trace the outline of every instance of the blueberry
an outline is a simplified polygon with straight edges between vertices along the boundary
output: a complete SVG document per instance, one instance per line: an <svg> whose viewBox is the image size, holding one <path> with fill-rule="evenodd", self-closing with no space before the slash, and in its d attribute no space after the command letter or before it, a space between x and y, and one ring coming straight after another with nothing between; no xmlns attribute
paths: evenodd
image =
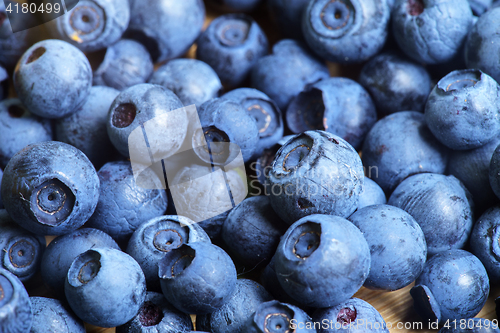
<svg viewBox="0 0 500 333"><path fill-rule="evenodd" d="M205 242L210 243L210 238L200 226L184 216L171 215L173 216L162 216L153 218L141 224L134 232L128 243L126 252L138 262L144 273L149 289L160 290L160 282L158 274L158 264L165 254L173 249L179 248L183 244L189 244L195 242Z"/></svg>
<svg viewBox="0 0 500 333"><path fill-rule="evenodd" d="M500 198L500 145L498 145L495 149L491 157L491 158L489 166L489 180L491 187L491 188L497 197L498 198Z"/></svg>
<svg viewBox="0 0 500 333"><path fill-rule="evenodd" d="M321 325L317 332L320 333L332 333L341 331L349 333L359 332L357 333L371 332L390 333L382 316L375 308L365 301L357 298L352 298L342 303L341 303L334 307L316 310L313 315L313 322Z"/></svg>
<svg viewBox="0 0 500 333"><path fill-rule="evenodd" d="M236 287L233 293L223 306L210 314L204 315L197 315L196 322L197 329L207 330L213 333L240 333L249 317L256 311L260 304L273 300L271 296L261 285L254 281L246 279L237 279Z"/></svg>
<svg viewBox="0 0 500 333"><path fill-rule="evenodd" d="M31 113L47 118L60 118L71 114L83 103L89 94L92 83L92 71L88 60L80 50L66 42L58 40L44 40L30 47L19 60L14 73L14 86L19 98Z"/></svg>
<svg viewBox="0 0 500 333"><path fill-rule="evenodd" d="M488 272L489 279L492 284L496 283L500 281L500 245L499 241L500 237L500 225L499 221L500 215L500 207L497 205L488 209L479 217L474 226L470 238L470 244L471 252L479 258Z"/></svg>
<svg viewBox="0 0 500 333"><path fill-rule="evenodd" d="M168 199L164 189L146 189L137 185L130 162L126 161L108 162L99 170L98 174L100 182L100 190L99 199L95 211L86 224L87 227L99 229L105 232L120 242L126 241L141 224L150 219L164 214L167 208ZM152 174L151 177L156 177L156 174Z"/></svg>
<svg viewBox="0 0 500 333"><path fill-rule="evenodd" d="M359 76L359 83L369 91L377 108L378 115L383 116L405 110L423 111L429 94L432 88L432 84L430 75L424 67L394 52L386 52L375 56L364 65Z"/></svg>
<svg viewBox="0 0 500 333"><path fill-rule="evenodd" d="M65 285L65 292L67 301L77 316L89 324L102 327L112 327L122 325L135 317L144 301L146 293L146 285L144 275L140 267L132 257L118 250L110 248L100 248L96 247L81 254L72 262L67 275Z"/></svg>
<svg viewBox="0 0 500 333"><path fill-rule="evenodd" d="M60 39L71 43L80 49L85 52L89 52L103 49L117 42L127 28L130 17L130 10L128 0L88 0L80 2L76 1L76 5L66 14L58 17L47 25L53 38Z"/></svg>
<svg viewBox="0 0 500 333"><path fill-rule="evenodd" d="M38 236L17 225L3 208L0 212L0 246L2 258L1 267L7 270L21 280L21 282L25 282L32 278L39 268L46 245L46 241L42 236Z"/></svg>
<svg viewBox="0 0 500 333"><path fill-rule="evenodd" d="M2 144L0 147L0 164L3 168L13 156L19 151L30 144L52 140L52 131L51 122L47 119L41 118L30 113L23 105L19 99L7 99L0 102L0 141Z"/></svg>
<svg viewBox="0 0 500 333"><path fill-rule="evenodd" d="M93 84L108 86L119 90L123 90L138 84L147 82L153 73L154 66L150 55L147 49L143 45L136 41L128 39L123 39L108 47L102 61L93 74Z"/></svg>
<svg viewBox="0 0 500 333"><path fill-rule="evenodd" d="M424 173L411 176L402 182L394 191L389 199L388 204L401 208L415 218L424 233L427 242L428 252L430 256L442 251L462 248L467 242L474 222L473 203L469 192L458 179L453 176L448 176L430 173Z"/></svg>
<svg viewBox="0 0 500 333"><path fill-rule="evenodd" d="M236 287L236 270L230 257L220 248L209 243L201 242L195 242L190 244L183 244L178 248L166 253L159 263L159 273L162 291L166 299L176 308L186 313L195 314L205 314L213 312L227 302Z"/></svg>
<svg viewBox="0 0 500 333"><path fill-rule="evenodd" d="M116 149L124 156L129 157L131 151L137 154L132 157L136 163L152 163L148 151L158 160L165 158L175 153L180 147L186 135L188 123L187 115L182 112L171 112L183 107L182 103L173 92L159 85L147 84L138 84L121 92L111 105L108 115L107 126L108 135ZM148 123L146 134L149 145L145 147L143 132L135 130ZM169 127L169 131L163 131L165 127ZM176 126L167 126L170 122Z"/></svg>
<svg viewBox="0 0 500 333"><path fill-rule="evenodd" d="M292 40L281 40L272 47L273 53L258 60L252 69L251 75L252 87L267 94L271 99L275 101L281 110L285 110L292 98L300 93L308 85L329 77L329 72L324 62L314 56L302 43Z"/></svg>
<svg viewBox="0 0 500 333"><path fill-rule="evenodd" d="M230 253L240 260L245 266L251 269L259 265L266 264L272 257L280 240L280 237L285 233L287 226L274 211L271 205L269 197L265 196L249 197L243 201L231 211L223 225L221 235Z"/></svg>
<svg viewBox="0 0 500 333"><path fill-rule="evenodd" d="M480 70L489 75L498 82L500 81L500 64L496 55L500 52L500 35L498 35L498 31L496 23L500 20L500 9L498 6L486 12L478 19L477 23L473 26L468 35L465 46L465 59L467 67Z"/></svg>
<svg viewBox="0 0 500 333"><path fill-rule="evenodd" d="M466 333L470 332L479 333L500 333L500 330L497 323L494 322L487 319L479 318L470 318L465 320L457 321L455 326L454 322L447 323L440 329L438 333Z"/></svg>
<svg viewBox="0 0 500 333"><path fill-rule="evenodd" d="M151 332L172 333L189 332L193 329L193 325L190 316L179 311L172 307L165 299L162 294L148 291L137 315L130 321L123 325L116 327L116 333L128 333Z"/></svg>
<svg viewBox="0 0 500 333"><path fill-rule="evenodd" d="M0 331L8 333L25 333L30 331L33 319L32 307L29 296L22 282L14 275L8 271L0 267L0 291L2 296L0 299Z"/></svg>
<svg viewBox="0 0 500 333"><path fill-rule="evenodd" d="M381 50L387 38L388 25L390 14L390 9L386 0L363 0L351 1L311 0L305 9L302 20L302 27L304 38L314 52L326 60L338 63L359 63L367 60Z"/></svg>
<svg viewBox="0 0 500 333"><path fill-rule="evenodd" d="M195 152L201 160L207 163L212 163L216 165L224 165L231 161L241 152L245 162L249 160L253 155L256 149L259 139L259 129L255 118L240 104L228 99L221 98L217 98L204 103L200 108L198 112L202 128L204 129L197 129L193 135L193 144L195 144ZM205 142L213 148L207 149L203 142ZM227 143L224 145L217 145L221 143ZM228 144L232 143L236 145Z"/></svg>
<svg viewBox="0 0 500 333"><path fill-rule="evenodd" d="M223 88L220 80L216 73L209 65L202 61L194 59L176 59L170 61L156 70L148 82L161 85L174 92L185 106L193 104L198 108L205 102L213 98L218 97Z"/></svg>
<svg viewBox="0 0 500 333"><path fill-rule="evenodd" d="M370 250L367 242L358 228L345 219L338 216L315 214L300 219L290 227L282 238L276 252L275 263L275 268L278 279L284 290L297 301L306 306L319 307L331 307L343 302L354 295L366 280L370 271Z"/></svg>
<svg viewBox="0 0 500 333"><path fill-rule="evenodd" d="M202 0L186 0L182 1L174 0L154 0L150 1L136 0L129 0L130 4L130 22L125 37L134 39L144 44L150 53L154 62L160 62L178 57L185 53L195 41L201 32L205 18L205 7Z"/></svg>
<svg viewBox="0 0 500 333"><path fill-rule="evenodd" d="M43 297L29 297L32 305L33 317L33 321L30 332L31 333L61 332L84 333L86 332L83 321L77 317L75 315L70 309L59 300Z"/></svg>
<svg viewBox="0 0 500 333"><path fill-rule="evenodd" d="M302 39L302 28L301 26L302 14L304 10L309 2L309 0L268 0L267 3L271 18L276 24L282 34L289 38Z"/></svg>
<svg viewBox="0 0 500 333"><path fill-rule="evenodd" d="M349 217L350 221L361 230L370 248L371 258L370 274L363 285L371 289L394 290L400 289L408 285L416 279L422 271L427 257L427 245L421 228L412 216L400 208L383 205L374 205L360 209Z"/></svg>
<svg viewBox="0 0 500 333"><path fill-rule="evenodd" d="M500 143L500 136L483 146L475 149L456 151L451 152L447 168L447 172L461 181L470 192L476 207L476 212L482 212L496 203L498 199L494 194L490 184L489 174L490 162L496 148Z"/></svg>
<svg viewBox="0 0 500 333"><path fill-rule="evenodd" d="M422 273L416 281L410 292L413 299L415 310L425 319L442 323L451 320L474 317L484 306L490 290L488 277L484 267L478 258L464 250L455 249L438 253L427 262Z"/></svg>
<svg viewBox="0 0 500 333"><path fill-rule="evenodd" d="M445 172L448 159L448 150L435 139L425 123L423 114L415 111L406 111L392 114L378 121L367 134L362 149L362 159L367 175L379 185L386 193L390 194L398 184L410 175L426 172L441 173Z"/></svg>
<svg viewBox="0 0 500 333"><path fill-rule="evenodd" d="M289 304L283 303L274 300L260 304L256 311L248 318L246 323L240 333L284 333L288 332L301 333L316 333L316 329L312 327L314 325L309 315L298 307Z"/></svg>
<svg viewBox="0 0 500 333"><path fill-rule="evenodd" d="M202 33L197 41L197 46L196 57L210 65L218 75L224 85L231 88L241 85L248 75L251 69L259 59L268 53L268 41L266 36L257 23L250 17L244 14L227 14L218 17L212 21L206 30Z"/></svg>
<svg viewBox="0 0 500 333"><path fill-rule="evenodd" d="M460 50L473 24L473 15L469 4L467 0L446 1L434 0L397 0L392 11L392 31L396 41L405 54L416 61L427 64L440 64L452 59Z"/></svg>
<svg viewBox="0 0 500 333"><path fill-rule="evenodd" d="M456 150L466 150L480 147L492 140L500 134L500 113L498 109L500 102L500 88L494 79L479 70L458 70L452 72L440 80L430 93L425 109L425 120L430 130L439 141L450 148Z"/></svg>
<svg viewBox="0 0 500 333"><path fill-rule="evenodd" d="M368 177L364 177L364 184L363 189L359 196L358 204L357 209L359 210L365 207L372 205L380 204L384 204L387 202L385 194L379 185Z"/></svg>
<svg viewBox="0 0 500 333"><path fill-rule="evenodd" d="M364 178L362 163L358 153L344 140L337 136L324 131L308 131L295 137L286 143L277 153L269 173L269 185L271 204L280 217L289 224L305 216L313 214L328 214L346 217L352 214L357 208L359 195L362 191Z"/></svg>
<svg viewBox="0 0 500 333"><path fill-rule="evenodd" d="M42 257L40 270L43 281L57 296L64 296L64 286L67 273L72 263L77 256L94 247L107 247L119 250L120 249L116 242L107 234L100 230L89 228L81 228L65 235L57 237L49 243Z"/></svg>
<svg viewBox="0 0 500 333"><path fill-rule="evenodd" d="M375 106L368 92L356 82L347 78L334 77L322 80L308 87L294 98L287 108L286 117L288 127L295 133L301 133L308 130L321 129L341 137L355 148L359 150L365 136L378 119Z"/></svg>
<svg viewBox="0 0 500 333"><path fill-rule="evenodd" d="M261 156L264 149L268 148L275 144L283 137L284 127L281 112L276 103L265 94L255 89L247 88L240 88L231 91L223 95L223 98L232 100L242 105L251 116L255 118L259 132L259 141L252 158L255 159Z"/></svg>
<svg viewBox="0 0 500 333"><path fill-rule="evenodd" d="M200 226L205 230L212 240L219 238L222 229L222 225L226 219L229 212L236 205L243 201L247 193L246 180L242 178L238 171L233 169L222 173L220 169L216 168L212 169L211 165L198 165L194 164L185 167L177 173L170 184L170 186L175 188L175 207L177 214L188 217L195 222L199 222Z"/></svg>
<svg viewBox="0 0 500 333"><path fill-rule="evenodd" d="M48 141L40 143L29 145L12 157L4 171L1 188L2 192L2 199L9 214L19 225L35 233L45 235L59 235L71 232L84 224L93 213L98 201L99 193L99 181L96 171L86 156L76 148L65 143L54 141Z"/></svg>
<svg viewBox="0 0 500 333"><path fill-rule="evenodd" d="M209 3L218 9L221 10L233 12L250 12L254 10L263 0L207 0L208 4Z"/></svg>
<svg viewBox="0 0 500 333"><path fill-rule="evenodd" d="M55 125L56 139L62 142L68 143L82 151L96 167L100 167L105 163L109 161L112 157L117 155L116 151L109 138L106 127L109 109L112 103L119 93L116 89L102 86L93 86L90 91L89 95L84 104L80 107L71 115L57 120Z"/></svg>

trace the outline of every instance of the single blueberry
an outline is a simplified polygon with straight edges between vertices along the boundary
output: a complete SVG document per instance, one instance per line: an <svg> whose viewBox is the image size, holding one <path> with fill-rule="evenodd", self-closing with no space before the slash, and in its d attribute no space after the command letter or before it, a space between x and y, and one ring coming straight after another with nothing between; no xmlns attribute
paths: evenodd
<svg viewBox="0 0 500 333"><path fill-rule="evenodd" d="M399 208L382 204L366 207L358 210L348 218L363 234L370 248L371 258L370 272L364 286L371 289L378 289L391 291L403 288L413 282L422 272L427 256L427 246L424 234L420 226L410 214Z"/></svg>
<svg viewBox="0 0 500 333"><path fill-rule="evenodd" d="M455 249L438 253L427 262L422 273L416 281L410 292L414 302L414 308L420 314L422 318L442 323L451 320L474 317L482 309L489 295L490 287L487 273L480 260L469 252L463 250Z"/></svg>
<svg viewBox="0 0 500 333"><path fill-rule="evenodd" d="M353 224L345 219L338 216L315 214L300 219L290 227L282 238L276 252L275 259L275 268L278 279L282 287L290 296L303 305L315 307L331 307L343 302L354 295L364 283L370 273L370 250L368 244L360 230Z"/></svg>
<svg viewBox="0 0 500 333"><path fill-rule="evenodd" d="M41 297L30 297L30 301L32 305L33 316L33 320L30 333L63 332L80 333L84 333L86 332L83 321L76 316L64 303L56 299Z"/></svg>
<svg viewBox="0 0 500 333"><path fill-rule="evenodd" d="M326 60L338 63L359 63L367 60L382 49L387 37L390 9L386 0L311 0L304 11L302 19L302 29L305 40L316 54Z"/></svg>
<svg viewBox="0 0 500 333"><path fill-rule="evenodd" d="M196 242L183 245L166 253L159 263L159 273L162 291L166 299L176 308L186 313L193 314L207 314L215 311L226 303L235 289L237 279L235 267L230 257L220 247L204 242Z"/></svg>
<svg viewBox="0 0 500 333"><path fill-rule="evenodd" d="M440 64L452 59L460 50L473 24L473 15L468 0L443 1L438 0L397 0L392 11L392 31L396 41L405 54L416 61L427 64Z"/></svg>
<svg viewBox="0 0 500 333"><path fill-rule="evenodd" d="M364 65L359 76L359 83L368 90L377 108L378 115L383 116L405 110L423 111L429 94L432 88L432 83L431 78L427 70L422 66L394 52L386 52L375 56Z"/></svg>
<svg viewBox="0 0 500 333"><path fill-rule="evenodd" d="M1 188L3 202L10 216L21 226L37 234L48 235L59 235L71 232L84 224L93 213L98 201L99 193L99 179L93 165L82 152L70 145L55 141L48 141L40 143L29 145L14 155L5 168Z"/></svg>
<svg viewBox="0 0 500 333"><path fill-rule="evenodd" d="M119 91L113 88L101 86L93 86L84 104L80 107L71 115L57 120L55 126L55 134L58 141L67 143L79 149L86 155L96 168L100 168L104 164L114 157L118 155L108 136L106 127L109 109L114 100L118 96Z"/></svg>
<svg viewBox="0 0 500 333"><path fill-rule="evenodd" d="M38 236L17 225L10 217L5 209L0 210L0 238L1 262L0 266L16 276L22 282L26 282L38 272L46 246L46 242L44 236Z"/></svg>
<svg viewBox="0 0 500 333"><path fill-rule="evenodd" d="M329 72L324 62L313 55L302 43L292 40L281 40L272 47L273 53L258 60L252 69L251 77L252 87L263 92L276 102L278 106L281 110L285 110L292 98L305 89L307 85L312 84L318 81L329 77Z"/></svg>
<svg viewBox="0 0 500 333"><path fill-rule="evenodd" d="M149 289L156 290L160 290L160 280L158 274L158 264L165 254L173 249L179 248L182 244L189 244L195 242L211 242L209 237L201 227L186 217L182 216L173 215L171 216L162 216L153 218L143 223L136 229L128 242L126 252L136 260L143 270Z"/></svg>
<svg viewBox="0 0 500 333"><path fill-rule="evenodd" d="M273 300L271 301L260 304L257 309L247 320L240 333L284 333L288 332L301 333L316 333L316 329L312 327L313 323L309 315L301 309L295 306Z"/></svg>
<svg viewBox="0 0 500 333"><path fill-rule="evenodd" d="M188 50L198 37L201 32L205 19L205 7L202 0L152 0L148 1L140 0L129 0L130 6L130 21L125 37L137 40L147 48L151 55L154 62L160 62L179 57Z"/></svg>
<svg viewBox="0 0 500 333"><path fill-rule="evenodd" d="M10 98L0 102L0 142L3 142L0 146L0 166L5 167L10 159L19 151L30 144L52 140L52 129L50 120L39 117L30 113L28 109L23 105L19 99Z"/></svg>
<svg viewBox="0 0 500 333"><path fill-rule="evenodd" d="M272 208L269 197L265 196L258 196L245 199L230 212L222 227L222 231L221 235L230 253L240 260L242 264L251 269L259 265L266 264L270 261L275 252L281 237L287 229L288 225L282 221Z"/></svg>
<svg viewBox="0 0 500 333"><path fill-rule="evenodd" d="M89 228L81 228L65 235L59 236L50 242L45 251L41 260L41 265L40 269L42 278L47 287L58 296L64 296L64 286L67 273L72 263L77 256L94 247L107 247L121 250L116 242L107 234L100 230Z"/></svg>
<svg viewBox="0 0 500 333"><path fill-rule="evenodd" d="M83 103L89 94L92 83L92 71L88 60L81 51L69 43L58 40L51 39L39 42L29 48L22 56L16 66L14 73L14 86L19 98L31 113L47 118L60 118L73 113Z"/></svg>
<svg viewBox="0 0 500 333"><path fill-rule="evenodd" d="M29 296L23 284L15 275L0 267L0 331L8 333L24 333L29 332L32 325L33 318L32 307Z"/></svg>
<svg viewBox="0 0 500 333"><path fill-rule="evenodd" d="M158 68L153 74L149 81L151 83L161 85L175 93L185 106L194 104L198 108L204 103L213 98L218 97L223 88L220 80L215 71L207 64L201 60L193 59L176 59L168 62L164 65Z"/></svg>
<svg viewBox="0 0 500 333"><path fill-rule="evenodd" d="M246 78L257 61L268 53L269 44L266 36L260 27L251 17L244 14L227 14L218 17L210 23L208 27L200 36L197 41L196 57L211 66L218 75L222 83L229 88L233 88L241 85Z"/></svg>
<svg viewBox="0 0 500 333"><path fill-rule="evenodd" d="M136 41L128 39L122 39L107 48L103 58L93 73L93 84L107 86L114 88L121 91L138 84L147 82L153 73L154 66L150 55L147 49L143 45Z"/></svg>
<svg viewBox="0 0 500 333"><path fill-rule="evenodd" d="M146 189L138 186L130 162L127 161L108 162L97 172L100 182L100 191L98 203L93 214L89 219L85 226L104 231L119 242L126 241L141 224L150 219L164 214L167 208L168 199L166 193L163 189ZM149 176L153 179L158 177L153 173ZM160 180L156 181L160 186Z"/></svg>
<svg viewBox="0 0 500 333"><path fill-rule="evenodd" d="M436 138L442 143L453 150L466 150L480 147L491 141L500 134L500 87L494 79L479 70L458 70L450 73L439 81L429 95L425 109L425 118L427 125Z"/></svg>
<svg viewBox="0 0 500 333"><path fill-rule="evenodd" d="M443 251L462 248L467 242L475 220L473 212L473 202L469 192L459 180L452 176L430 173L424 173L411 176L404 180L394 191L389 199L388 204L403 209L413 217L421 227L426 239L429 257Z"/></svg>
<svg viewBox="0 0 500 333"><path fill-rule="evenodd" d="M77 3L68 13L64 14L49 22L47 26L53 38L63 40L72 44L85 52L90 52L106 48L117 42L127 28L131 14L128 0L85 0ZM46 15L50 15L47 10Z"/></svg>
<svg viewBox="0 0 500 333"><path fill-rule="evenodd" d="M444 173L448 160L448 151L432 134L425 123L424 114L414 111L404 111L392 114L378 121L366 136L362 150L362 159L367 175L379 185L387 194L391 193L398 184L410 175L426 172Z"/></svg>
<svg viewBox="0 0 500 333"><path fill-rule="evenodd" d="M117 249L96 247L85 252L76 257L70 267L66 278L65 287L66 298L72 309L79 318L92 325L103 327L113 327L122 325L131 320L135 317L144 301L146 293L146 285L144 275L140 267L133 258Z"/></svg>
<svg viewBox="0 0 500 333"><path fill-rule="evenodd" d="M477 23L473 26L468 35L465 45L465 59L467 68L477 69L489 75L498 82L500 82L500 64L497 56L500 52L500 36L498 33L498 28L496 23L500 21L500 7L498 6L486 12L478 19Z"/></svg>
<svg viewBox="0 0 500 333"><path fill-rule="evenodd" d="M492 284L497 283L500 279L500 242L500 206L496 205L488 209L479 217L474 226L469 240L471 252L480 259L488 273L489 279Z"/></svg>
<svg viewBox="0 0 500 333"><path fill-rule="evenodd" d="M247 320L257 309L261 304L272 300L271 296L261 285L254 281L246 279L237 280L235 289L233 293L223 306L210 314L204 315L198 315L196 318L196 325L197 329L207 330L213 333L241 333L242 330Z"/></svg>
<svg viewBox="0 0 500 333"><path fill-rule="evenodd" d="M116 327L116 333L151 333L155 332L168 333L186 333L193 329L193 325L190 316L179 311L172 307L172 305L167 302L162 294L148 291L142 304L136 316L126 324Z"/></svg>
<svg viewBox="0 0 500 333"><path fill-rule="evenodd" d="M367 333L372 332L389 333L386 323L380 313L372 306L367 302L361 299L356 298L352 298L334 307L316 310L313 315L313 322L321 325L316 333L334 333L338 332L355 333Z"/></svg>
<svg viewBox="0 0 500 333"><path fill-rule="evenodd" d="M345 140L356 149L360 148L365 136L378 119L375 106L368 92L359 83L347 78L334 77L322 80L308 87L294 98L290 103L286 112L286 119L289 129L295 133L301 133L308 130L320 129L339 136Z"/></svg>
<svg viewBox="0 0 500 333"><path fill-rule="evenodd" d="M269 174L269 194L273 208L284 221L290 224L305 216L313 214L328 214L346 217L352 214L357 208L359 196L362 190L364 178L363 168L360 157L353 147L340 137L324 131L308 131L298 135L289 141L277 152Z"/></svg>
<svg viewBox="0 0 500 333"><path fill-rule="evenodd" d="M255 89L249 88L240 88L231 91L223 95L222 98L229 99L241 104L251 116L255 118L259 132L259 141L252 157L252 159L256 159L261 156L263 151L277 143L283 136L284 128L281 111L274 101L270 99L267 95Z"/></svg>

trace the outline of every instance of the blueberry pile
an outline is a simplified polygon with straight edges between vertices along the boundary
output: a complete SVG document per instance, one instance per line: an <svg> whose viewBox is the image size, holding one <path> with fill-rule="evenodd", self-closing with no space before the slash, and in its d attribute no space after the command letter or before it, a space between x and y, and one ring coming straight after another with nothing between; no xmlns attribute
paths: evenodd
<svg viewBox="0 0 500 333"><path fill-rule="evenodd" d="M486 0L184 0L79 0L64 15L36 12L43 25L13 33L13 1L0 5L0 333L57 332L82 333L108 327L119 333L155 332L170 333L275 333L390 332L396 329L367 301L353 296L363 288L384 292L407 290L414 302L409 318L441 332L500 332L497 319L475 318L498 289L500 281L500 1Z"/></svg>

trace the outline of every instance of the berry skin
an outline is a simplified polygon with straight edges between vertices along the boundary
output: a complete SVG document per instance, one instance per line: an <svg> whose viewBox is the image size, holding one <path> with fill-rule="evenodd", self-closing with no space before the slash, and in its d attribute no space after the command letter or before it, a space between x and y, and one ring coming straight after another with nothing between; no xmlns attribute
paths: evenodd
<svg viewBox="0 0 500 333"><path fill-rule="evenodd" d="M0 301L0 331L7 333L25 333L30 331L33 319L32 307L29 296L22 282L14 275L8 271L0 267L0 290L3 296Z"/></svg>
<svg viewBox="0 0 500 333"><path fill-rule="evenodd" d="M359 210L367 206L379 204L384 204L387 202L386 195L378 184L366 176L364 179L364 184L363 189L359 196L358 207L357 209Z"/></svg>
<svg viewBox="0 0 500 333"><path fill-rule="evenodd" d="M136 41L128 39L122 39L107 48L104 58L93 74L93 84L107 86L114 88L121 91L133 86L137 84L146 83L152 75L154 67L151 57L148 51L143 45Z"/></svg>
<svg viewBox="0 0 500 333"><path fill-rule="evenodd" d="M140 267L133 258L119 250L108 248L100 248L96 247L81 254L74 260L69 269L65 283L65 292L67 300L72 309L79 318L92 325L103 327L113 327L122 325L131 320L138 312L146 296L146 285L144 275Z"/></svg>
<svg viewBox="0 0 500 333"><path fill-rule="evenodd" d="M75 230L84 224L93 213L98 201L99 193L99 179L93 166L86 156L76 148L65 143L54 141L47 141L40 143L29 145L12 157L4 171L1 188L2 192L2 199L9 214L19 225L37 234L44 235L61 235Z"/></svg>
<svg viewBox="0 0 500 333"><path fill-rule="evenodd" d="M381 50L387 38L387 27L390 15L390 9L386 0L363 0L349 1L311 0L304 10L302 21L302 29L304 38L314 52L326 60L339 63L359 63L367 60Z"/></svg>
<svg viewBox="0 0 500 333"><path fill-rule="evenodd" d="M269 44L266 36L257 23L250 17L244 14L228 14L217 17L200 36L197 42L196 58L206 63L212 67L218 75L224 85L230 88L240 86L244 81L257 61L268 53Z"/></svg>
<svg viewBox="0 0 500 333"><path fill-rule="evenodd" d="M284 290L300 304L313 307L331 307L343 302L353 296L363 284L367 278L370 271L370 250L368 244L360 230L353 224L345 219L338 216L316 214L302 218L292 225L282 238L275 255L275 268L278 279ZM330 260L323 260L326 256Z"/></svg>
<svg viewBox="0 0 500 333"><path fill-rule="evenodd" d="M90 52L100 50L112 45L118 41L126 29L128 25L130 17L130 8L127 0L87 0L78 3L66 14L59 17L48 24L49 29L53 38L57 39L61 39L74 45L84 52Z"/></svg>
<svg viewBox="0 0 500 333"><path fill-rule="evenodd" d="M31 327L30 333L61 332L84 333L86 332L83 321L77 317L75 315L65 304L58 300L44 297L30 297L33 313L33 323Z"/></svg>
<svg viewBox="0 0 500 333"><path fill-rule="evenodd" d="M43 281L56 295L64 297L64 286L67 273L72 263L77 256L94 247L107 247L121 250L116 242L107 234L100 230L89 228L81 228L72 232L55 238L47 247L42 257L40 270Z"/></svg>
<svg viewBox="0 0 500 333"><path fill-rule="evenodd" d="M414 302L414 307L424 320L438 321L443 323L450 320L474 317L484 305L490 290L488 276L484 267L477 257L464 250L455 249L438 253L427 262L422 273L416 281L410 292Z"/></svg>
<svg viewBox="0 0 500 333"><path fill-rule="evenodd" d="M201 242L196 242L189 244L185 244L167 253L159 263L159 273L162 291L166 299L175 307L183 312L191 314L208 314L223 306L231 296L235 288L237 279L234 265L230 257L220 248L209 243Z"/></svg>
<svg viewBox="0 0 500 333"><path fill-rule="evenodd" d="M37 43L29 48L19 60L14 72L14 86L19 98L31 113L47 118L60 118L71 114L83 103L89 94L92 83L92 71L88 60L80 50L68 43L60 40L49 39Z"/></svg>

